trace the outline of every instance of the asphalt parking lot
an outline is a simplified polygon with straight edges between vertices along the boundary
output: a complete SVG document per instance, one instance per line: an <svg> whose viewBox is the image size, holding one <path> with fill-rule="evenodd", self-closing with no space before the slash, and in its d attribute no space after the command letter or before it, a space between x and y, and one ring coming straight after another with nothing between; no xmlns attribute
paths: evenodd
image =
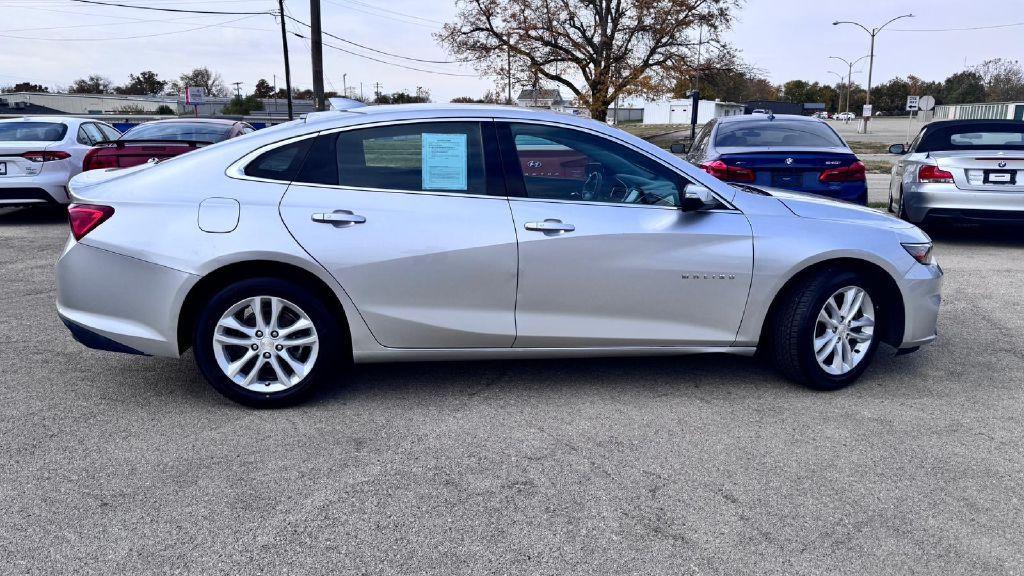
<svg viewBox="0 0 1024 576"><path fill-rule="evenodd" d="M1020 574L1024 565L1024 342L1024 232L953 231L937 235L937 256L947 272L938 343L909 356L882 355L857 386L834 394L814 393L790 384L752 359L707 357L379 365L358 367L346 382L291 410L253 411L228 402L205 385L191 361L128 356L90 351L74 342L56 316L53 266L68 232L59 214L0 210L0 305L2 309L0 420L0 564L4 573L334 574L338 573L677 574Z"/></svg>

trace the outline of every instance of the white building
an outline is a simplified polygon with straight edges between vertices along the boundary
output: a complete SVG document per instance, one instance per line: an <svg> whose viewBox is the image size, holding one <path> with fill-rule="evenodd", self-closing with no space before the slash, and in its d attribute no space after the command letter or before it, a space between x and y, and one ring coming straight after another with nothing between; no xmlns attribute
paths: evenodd
<svg viewBox="0 0 1024 576"><path fill-rule="evenodd" d="M692 99L671 99L649 102L644 104L643 124L691 124ZM697 124L703 124L714 118L735 115L743 115L745 105L737 103L707 100L700 100L698 104L698 111Z"/></svg>
<svg viewBox="0 0 1024 576"><path fill-rule="evenodd" d="M970 119L995 119L1024 120L1024 102L1000 102L996 103L978 103L935 106L933 120Z"/></svg>

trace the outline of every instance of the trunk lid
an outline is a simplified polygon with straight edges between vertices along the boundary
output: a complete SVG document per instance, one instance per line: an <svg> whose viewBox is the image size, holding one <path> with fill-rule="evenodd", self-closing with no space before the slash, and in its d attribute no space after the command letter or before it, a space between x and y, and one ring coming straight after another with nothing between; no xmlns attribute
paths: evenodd
<svg viewBox="0 0 1024 576"><path fill-rule="evenodd" d="M1004 151L960 150L955 151L930 152L929 157L941 169L951 173L956 187L964 190L993 192L1024 193L1024 151Z"/></svg>
<svg viewBox="0 0 1024 576"><path fill-rule="evenodd" d="M755 175L754 185L818 193L826 193L832 190L839 190L838 182L833 183L821 182L819 178L823 172L849 166L858 161L856 155L849 151L840 149L828 152L818 151L773 149L766 148L756 151L725 153L719 158L727 165L752 170Z"/></svg>
<svg viewBox="0 0 1024 576"><path fill-rule="evenodd" d="M205 142L177 141L118 140L113 142L99 144L93 151L93 164L105 168L125 168L147 163L151 160L162 160L183 154L209 144Z"/></svg>
<svg viewBox="0 0 1024 576"><path fill-rule="evenodd" d="M39 175L43 170L46 162L36 162L23 158L21 155L27 152L35 152L44 151L57 143L52 141L0 141L0 178L11 177L22 177Z"/></svg>

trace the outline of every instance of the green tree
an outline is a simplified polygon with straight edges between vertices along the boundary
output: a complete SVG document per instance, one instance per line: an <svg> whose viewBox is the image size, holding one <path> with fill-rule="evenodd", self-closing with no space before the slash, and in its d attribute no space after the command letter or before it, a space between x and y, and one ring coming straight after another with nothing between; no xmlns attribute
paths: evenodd
<svg viewBox="0 0 1024 576"><path fill-rule="evenodd" d="M152 71L143 71L138 75L130 74L130 78L128 83L114 89L118 94L133 95L155 95L163 93L168 82L159 79L157 74Z"/></svg>
<svg viewBox="0 0 1024 576"><path fill-rule="evenodd" d="M266 80L261 78L256 84L254 91L254 95L258 98L269 98L273 97L274 93L274 88Z"/></svg>
<svg viewBox="0 0 1024 576"><path fill-rule="evenodd" d="M251 112L264 109L263 103L254 94L245 97L237 96L232 97L228 104L221 110L222 114L229 115L241 115L243 116L251 114Z"/></svg>
<svg viewBox="0 0 1024 576"><path fill-rule="evenodd" d="M1020 100L1024 99L1024 71L1018 61L999 58L984 61L973 69L982 77L985 88L985 100L989 102L1002 102Z"/></svg>
<svg viewBox="0 0 1024 576"><path fill-rule="evenodd" d="M975 71L966 70L954 74L945 79L943 83L941 100L946 104L955 104L981 102L985 100L985 86L983 77Z"/></svg>
<svg viewBox="0 0 1024 576"><path fill-rule="evenodd" d="M0 92L42 92L44 93L49 92L48 88L42 85L36 84L29 82L20 82L11 86L3 87Z"/></svg>

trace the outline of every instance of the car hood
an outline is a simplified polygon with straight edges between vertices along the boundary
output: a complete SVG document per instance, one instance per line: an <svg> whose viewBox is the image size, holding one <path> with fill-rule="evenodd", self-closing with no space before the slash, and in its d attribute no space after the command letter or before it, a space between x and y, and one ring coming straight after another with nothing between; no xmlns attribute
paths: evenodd
<svg viewBox="0 0 1024 576"><path fill-rule="evenodd" d="M896 229L913 228L914 225L890 215L871 208L810 194L774 188L759 188L766 193L776 198L798 217L822 220L830 220L859 223Z"/></svg>

